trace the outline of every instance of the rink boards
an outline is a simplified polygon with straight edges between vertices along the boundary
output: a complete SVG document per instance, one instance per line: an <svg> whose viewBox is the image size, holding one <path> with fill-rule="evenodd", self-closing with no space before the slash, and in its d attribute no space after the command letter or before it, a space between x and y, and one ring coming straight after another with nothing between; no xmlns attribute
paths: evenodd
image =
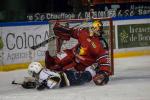
<svg viewBox="0 0 150 100"><path fill-rule="evenodd" d="M41 48L36 51L30 51L29 46L33 45L33 43L38 43L48 38L49 30L48 22L18 22L15 23L0 23L0 38L1 36L0 43L0 71L8 71L12 70L17 69L27 68L28 64L33 61L40 61L44 64L44 53L47 49L47 45ZM115 36L114 43L115 44L114 51L114 56L115 58L126 57L149 55L150 55L150 35L149 37L150 32L150 28L148 27L150 23L150 18L145 18L147 19L120 20L116 20L113 22L115 31L114 38ZM135 35L139 33L144 35ZM117 29L119 25L120 29ZM133 46L133 47L130 46L134 45ZM15 54L18 53L20 54Z"/></svg>

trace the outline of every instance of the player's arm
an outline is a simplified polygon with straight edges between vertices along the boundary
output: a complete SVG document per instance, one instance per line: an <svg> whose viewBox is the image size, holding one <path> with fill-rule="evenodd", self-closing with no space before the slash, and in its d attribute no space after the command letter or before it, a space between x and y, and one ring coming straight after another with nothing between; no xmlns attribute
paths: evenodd
<svg viewBox="0 0 150 100"><path fill-rule="evenodd" d="M42 81L43 82L40 82L39 86L37 88L38 90L42 90L46 88L51 89L53 88L59 83L60 79L59 77L55 76L56 77L52 77Z"/></svg>
<svg viewBox="0 0 150 100"><path fill-rule="evenodd" d="M64 40L68 40L71 38L69 37L76 38L77 38L77 35L78 31L77 33L78 29L70 28L66 26L60 25L57 21L56 24L54 26L53 31L54 29L54 34L60 38Z"/></svg>
<svg viewBox="0 0 150 100"><path fill-rule="evenodd" d="M39 77L39 86L37 88L38 90L42 90L46 88L51 89L57 86L57 83L58 85L61 80L60 75L56 72L51 71L47 69L45 69L49 71L44 71L44 74L41 74ZM44 78L46 74L50 75L46 78Z"/></svg>

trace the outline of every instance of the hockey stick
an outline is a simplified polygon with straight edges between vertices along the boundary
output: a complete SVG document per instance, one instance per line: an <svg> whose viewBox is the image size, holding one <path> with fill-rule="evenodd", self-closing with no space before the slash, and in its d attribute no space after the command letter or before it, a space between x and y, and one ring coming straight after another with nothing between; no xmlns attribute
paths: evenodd
<svg viewBox="0 0 150 100"><path fill-rule="evenodd" d="M20 85L22 85L22 83L18 83L14 81L16 80L13 80L11 84Z"/></svg>
<svg viewBox="0 0 150 100"><path fill-rule="evenodd" d="M34 46L30 47L32 50L36 50L37 48L41 48L40 47L45 45L50 41L54 40L56 37L55 36L51 36L51 37L44 41Z"/></svg>
<svg viewBox="0 0 150 100"><path fill-rule="evenodd" d="M32 50L36 50L37 48L41 48L40 47L45 45L50 41L54 40L56 37L57 36L52 36L50 37L46 40L34 46L30 47ZM87 23L82 24L84 23L80 24L82 23L78 24L72 27L73 28L78 27L83 24L83 25Z"/></svg>

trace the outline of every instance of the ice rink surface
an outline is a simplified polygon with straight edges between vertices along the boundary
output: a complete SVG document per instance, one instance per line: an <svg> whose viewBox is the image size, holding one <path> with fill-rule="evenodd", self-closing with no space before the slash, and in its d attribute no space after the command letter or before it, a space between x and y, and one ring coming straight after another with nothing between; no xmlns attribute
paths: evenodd
<svg viewBox="0 0 150 100"><path fill-rule="evenodd" d="M26 70L21 70L6 72L0 72L0 100L150 100L150 56L143 56L139 57L121 58L115 59L115 75L110 78L110 82L107 85L103 86L96 86L93 82L80 86L57 89L50 90L38 91L36 89L30 90L32 89L24 89L21 87L16 85L12 85L11 82L13 80L22 81L24 77L24 76L28 76L26 72Z"/></svg>

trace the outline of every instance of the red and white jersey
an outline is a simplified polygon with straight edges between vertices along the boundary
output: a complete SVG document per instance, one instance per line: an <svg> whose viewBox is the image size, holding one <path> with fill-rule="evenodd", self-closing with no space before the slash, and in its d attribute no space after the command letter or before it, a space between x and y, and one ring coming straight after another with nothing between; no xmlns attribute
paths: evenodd
<svg viewBox="0 0 150 100"><path fill-rule="evenodd" d="M79 30L80 29L76 29L76 31L75 29L72 36L78 40L78 45L74 48L73 49L74 55L75 53L75 58L76 62L81 64L82 65L83 63L84 67L82 68L83 70L87 67L90 66L94 63L98 63L100 67L99 66L100 70L105 70L109 72L110 63L109 61L108 54L108 50L104 49L104 47L99 37L97 36L89 36L89 31L85 29ZM78 69L82 69L81 68L81 67L82 66L78 66L76 67L80 67L80 68L76 68Z"/></svg>
<svg viewBox="0 0 150 100"><path fill-rule="evenodd" d="M76 39L78 40L78 44L74 47L73 48L68 50L64 50L63 52L58 53L56 58L55 59L55 63L59 65L65 69L74 68L79 71L83 71L89 66L94 65L92 64L97 63L98 69L104 71L110 72L110 60L108 54L108 50L104 48L102 41L99 36L90 36L89 30L87 29L79 29L81 28L76 29L72 29L64 27L58 24L56 24L54 28L54 34L63 39L62 37L67 40L71 37Z"/></svg>

